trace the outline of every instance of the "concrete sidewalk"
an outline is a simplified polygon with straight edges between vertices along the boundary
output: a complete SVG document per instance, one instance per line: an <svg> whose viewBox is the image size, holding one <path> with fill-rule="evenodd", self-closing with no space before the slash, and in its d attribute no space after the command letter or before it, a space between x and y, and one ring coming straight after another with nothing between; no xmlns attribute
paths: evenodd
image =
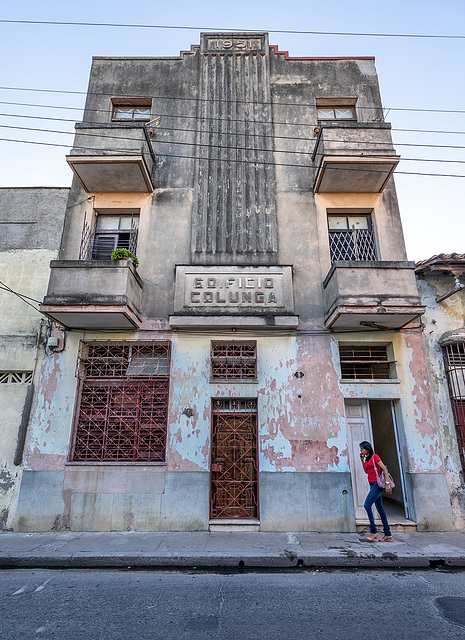
<svg viewBox="0 0 465 640"><path fill-rule="evenodd" d="M29 533L1 532L0 537L0 568L125 568L213 568L217 567L272 568L310 567L357 568L378 568L465 567L465 532L441 533L414 532L394 534L394 543L365 543L357 533L340 533L184 532L102 532Z"/></svg>

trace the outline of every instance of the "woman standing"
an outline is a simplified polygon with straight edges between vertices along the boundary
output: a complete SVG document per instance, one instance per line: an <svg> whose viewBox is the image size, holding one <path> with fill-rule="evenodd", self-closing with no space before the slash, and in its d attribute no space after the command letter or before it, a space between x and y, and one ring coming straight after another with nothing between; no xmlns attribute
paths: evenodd
<svg viewBox="0 0 465 640"><path fill-rule="evenodd" d="M375 464L384 473L386 480L386 486L385 490L388 495L392 494L392 489L390 485L388 470L378 455L374 453L372 445L366 441L360 442L360 456L365 472L368 476L368 481L370 485L370 490L365 501L364 506L369 518L370 528L370 534L365 537L365 540L371 542L378 540L378 532L374 520L372 509L373 502L375 504L383 525L384 535L380 542L393 542L385 510L383 505L382 498L383 489L378 486L377 481L377 474L381 473L375 470Z"/></svg>

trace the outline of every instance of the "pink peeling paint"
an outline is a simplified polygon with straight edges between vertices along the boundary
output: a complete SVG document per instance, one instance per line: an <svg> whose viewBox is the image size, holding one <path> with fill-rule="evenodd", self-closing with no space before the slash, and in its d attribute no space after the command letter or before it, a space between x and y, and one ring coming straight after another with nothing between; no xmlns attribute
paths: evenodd
<svg viewBox="0 0 465 640"><path fill-rule="evenodd" d="M423 336L419 333L405 334L405 344L412 354L408 365L412 381L412 395L414 402L414 427L417 437L415 438L417 445L414 452L411 442L409 447L411 471L416 472L428 471L443 472L444 467L440 454L440 445L437 431L435 410L429 380L429 374L423 340Z"/></svg>

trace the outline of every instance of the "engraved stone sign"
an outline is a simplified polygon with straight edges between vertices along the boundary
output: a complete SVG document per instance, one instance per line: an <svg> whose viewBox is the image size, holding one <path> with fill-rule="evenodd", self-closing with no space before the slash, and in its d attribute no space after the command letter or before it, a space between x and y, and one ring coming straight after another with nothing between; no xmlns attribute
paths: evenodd
<svg viewBox="0 0 465 640"><path fill-rule="evenodd" d="M291 267L191 267L181 266L176 269L175 313L211 315L278 315L294 313Z"/></svg>

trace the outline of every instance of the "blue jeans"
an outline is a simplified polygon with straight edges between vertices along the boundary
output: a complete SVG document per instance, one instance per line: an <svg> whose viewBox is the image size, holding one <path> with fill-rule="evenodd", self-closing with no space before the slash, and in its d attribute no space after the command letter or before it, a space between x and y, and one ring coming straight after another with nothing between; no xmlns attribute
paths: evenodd
<svg viewBox="0 0 465 640"><path fill-rule="evenodd" d="M376 482L370 482L370 490L365 501L364 506L369 518L370 526L370 533L377 533L377 529L374 520L372 509L373 502L375 504L383 525L384 535L389 537L391 534L386 514L381 497L384 490L380 488Z"/></svg>

